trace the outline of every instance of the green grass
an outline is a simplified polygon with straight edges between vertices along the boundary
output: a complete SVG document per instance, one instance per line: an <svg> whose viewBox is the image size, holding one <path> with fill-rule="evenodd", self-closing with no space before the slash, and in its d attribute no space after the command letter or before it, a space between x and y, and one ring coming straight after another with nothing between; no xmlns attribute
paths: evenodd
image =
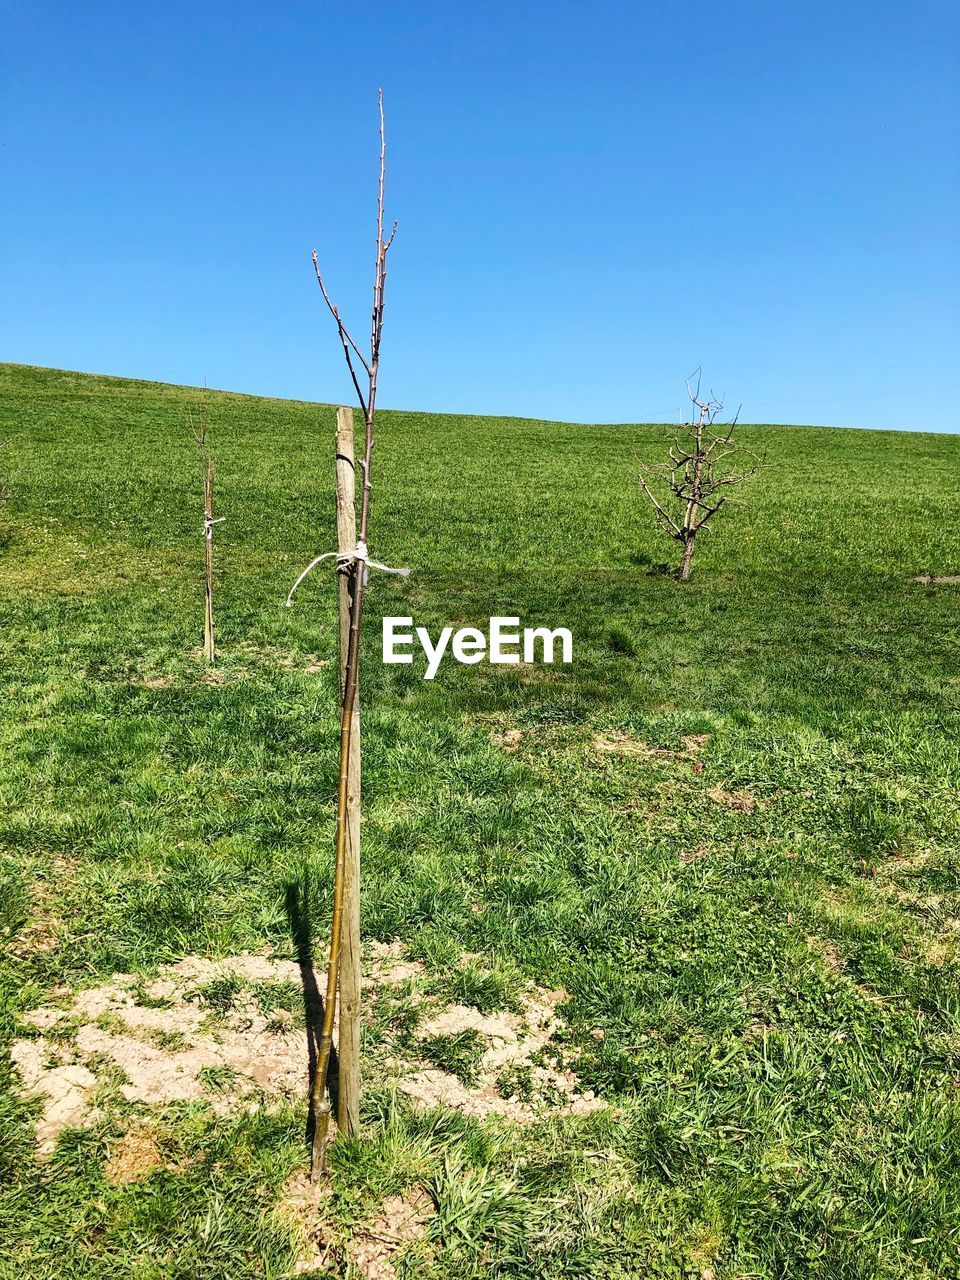
<svg viewBox="0 0 960 1280"><path fill-rule="evenodd" d="M420 1053L428 1062L444 1071L457 1076L463 1083L471 1084L476 1078L486 1047L483 1037L475 1030L467 1029L456 1033L425 1036L419 1043Z"/></svg>
<svg viewBox="0 0 960 1280"><path fill-rule="evenodd" d="M378 433L371 551L414 570L408 582L376 576L370 593L364 675L364 937L404 940L436 993L485 1010L510 1006L516 976L571 993L562 1011L582 1082L610 1104L597 1114L522 1126L411 1110L391 1096L389 1073L374 1065L366 1083L364 1137L333 1148L334 1195L322 1208L332 1274L343 1274L344 1241L390 1195L423 1187L436 1206L426 1234L396 1263L400 1277L646 1278L926 1280L960 1275L960 982L960 590L911 583L917 573L960 573L955 500L960 437L747 425L741 439L769 461L699 550L686 589L661 572L675 550L656 530L636 486L637 463L662 454L664 430L383 412ZM59 985L81 986L197 953L216 958L263 945L294 955L286 902L309 885L313 936L323 936L331 858L337 722L333 578L312 577L290 611L282 603L297 572L333 539L331 407L210 393L210 440L217 467L218 682L203 675L200 474L184 420L194 389L0 365L0 433L12 497L0 514L0 679L0 1031L9 1040L21 1015ZM9 1090L10 1072L0 1065L0 1277L276 1277L291 1271L292 1233L274 1211L286 1176L304 1163L303 1115L283 1110L224 1120L197 1103L153 1115L164 1165L136 1184L107 1183L105 1155L134 1109L115 1102L92 1129L65 1133L51 1163L32 1156L33 1109ZM508 614L574 631L572 667L442 666L436 680L379 661L379 614L410 614L432 630ZM267 1003L295 1012L291 993L262 992ZM211 1008L235 995L206 991Z"/></svg>

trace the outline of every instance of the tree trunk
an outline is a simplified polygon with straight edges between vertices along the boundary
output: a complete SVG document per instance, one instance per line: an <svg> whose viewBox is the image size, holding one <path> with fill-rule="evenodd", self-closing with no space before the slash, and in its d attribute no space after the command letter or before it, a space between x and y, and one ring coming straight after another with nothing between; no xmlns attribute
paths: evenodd
<svg viewBox="0 0 960 1280"><path fill-rule="evenodd" d="M361 954L360 933L360 798L361 752L359 700L358 696L354 702L348 767L346 859L344 873L343 926L340 977L338 1126L341 1133L352 1135L359 1131ZM348 407L340 407L337 414L336 449L336 498L338 549L341 554L350 554L356 545L354 444L353 411ZM344 693L352 604L353 575L341 572L339 576L340 660L341 697Z"/></svg>
<svg viewBox="0 0 960 1280"><path fill-rule="evenodd" d="M683 544L683 551L680 565L677 572L677 579L681 582L685 582L689 579L691 568L691 564L694 552L696 529L688 532Z"/></svg>
<svg viewBox="0 0 960 1280"><path fill-rule="evenodd" d="M703 414L696 425L695 432L696 448L695 452L691 490L684 515L682 532L683 536L683 551L680 565L677 574L678 581L685 582L689 579L697 528L698 503L702 495L703 454Z"/></svg>

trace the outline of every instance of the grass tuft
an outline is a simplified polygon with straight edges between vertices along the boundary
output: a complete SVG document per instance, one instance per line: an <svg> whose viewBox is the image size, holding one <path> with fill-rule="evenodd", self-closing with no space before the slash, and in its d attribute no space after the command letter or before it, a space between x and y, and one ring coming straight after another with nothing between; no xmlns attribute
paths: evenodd
<svg viewBox="0 0 960 1280"><path fill-rule="evenodd" d="M474 1029L466 1029L455 1033L430 1035L418 1040L418 1049L422 1057L434 1066L455 1076L467 1085L475 1082L478 1076L480 1065L487 1047L484 1037Z"/></svg>

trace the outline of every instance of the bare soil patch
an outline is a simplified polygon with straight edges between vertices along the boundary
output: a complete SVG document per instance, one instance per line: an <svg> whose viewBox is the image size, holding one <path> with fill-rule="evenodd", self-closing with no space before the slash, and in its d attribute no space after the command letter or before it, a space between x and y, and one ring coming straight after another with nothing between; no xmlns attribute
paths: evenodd
<svg viewBox="0 0 960 1280"><path fill-rule="evenodd" d="M310 1274L333 1266L338 1274L346 1268L365 1280L396 1280L397 1273L394 1262L405 1246L425 1237L430 1217L436 1212L431 1198L419 1187L385 1201L372 1220L356 1227L348 1240L334 1227L326 1211L332 1198L332 1186L328 1180L311 1183L305 1172L298 1172L288 1180L277 1209L277 1216L300 1236L300 1256L293 1270L294 1275Z"/></svg>
<svg viewBox="0 0 960 1280"><path fill-rule="evenodd" d="M603 1105L590 1090L580 1091L578 1078L572 1068L574 1055L561 1053L554 1039L561 1027L556 1008L567 996L567 992L535 990L522 999L519 1012L483 1013L467 1005L445 1007L421 1024L418 1038L455 1037L464 1032L477 1033L484 1047L475 1078L465 1081L452 1072L411 1059L397 1061L399 1089L423 1107L446 1105L479 1118L495 1114L526 1123L547 1110L571 1114L588 1114Z"/></svg>
<svg viewBox="0 0 960 1280"><path fill-rule="evenodd" d="M121 973L105 984L73 994L59 990L48 1004L22 1015L31 1032L14 1041L10 1054L24 1093L40 1097L43 1106L35 1137L41 1155L51 1153L63 1128L96 1123L116 1096L148 1108L186 1100L203 1101L217 1114L285 1101L303 1104L308 1089L308 1049L299 966L294 961L243 953L218 962L194 956L161 968L152 980ZM388 1046L391 1056L382 1059L383 1072L416 1106L452 1106L474 1116L498 1114L523 1122L549 1111L585 1113L602 1105L589 1091L581 1092L570 1059L555 1041L561 1024L557 1009L567 993L533 988L521 998L519 1012L484 1013L465 1005L450 1005L418 990L402 996L421 1013L418 1032ZM423 965L407 957L399 943L369 946L364 963L367 996L423 977ZM481 1050L476 1076L467 1082L433 1064L419 1046L426 1037L454 1037L465 1031L476 1036Z"/></svg>
<svg viewBox="0 0 960 1280"><path fill-rule="evenodd" d="M234 662L257 667L270 667L288 670L305 670L309 672L319 672L329 665L329 660L320 658L316 653L303 654L274 645L264 644L259 645L249 641L241 641L221 650L221 655ZM198 659L203 661L203 650L195 650Z"/></svg>
<svg viewBox="0 0 960 1280"><path fill-rule="evenodd" d="M375 1220L355 1232L346 1249L347 1259L366 1280L396 1280L397 1273L392 1260L403 1247L425 1236L429 1220L435 1212L433 1202L424 1191L418 1189L401 1196L391 1197L384 1203Z"/></svg>
<svg viewBox="0 0 960 1280"><path fill-rule="evenodd" d="M644 741L636 739L631 735L621 731L613 730L603 734L598 734L594 740L594 747L598 752L617 755L647 757L659 754Z"/></svg>
<svg viewBox="0 0 960 1280"><path fill-rule="evenodd" d="M294 1231L299 1238L300 1256L293 1270L294 1275L311 1273L333 1267L340 1271L343 1263L343 1252L334 1239L334 1233L325 1214L325 1207L332 1198L332 1185L328 1179L311 1182L308 1172L301 1170L291 1175L284 1187L276 1211L279 1220Z"/></svg>
<svg viewBox="0 0 960 1280"><path fill-rule="evenodd" d="M845 972L846 966L836 946L831 940L823 938L817 935L808 935L806 939L808 945L819 953L823 960L827 972L834 976L838 976Z"/></svg>
<svg viewBox="0 0 960 1280"><path fill-rule="evenodd" d="M681 864L686 865L700 860L709 855L711 851L711 846L707 844L702 844L690 849L681 850L678 855L678 859Z"/></svg>
<svg viewBox="0 0 960 1280"><path fill-rule="evenodd" d="M220 962L191 957L163 968L152 982L121 973L107 983L23 1015L23 1020L39 1034L14 1041L10 1054L26 1092L43 1098L43 1111L37 1127L37 1144L41 1154L49 1154L64 1127L93 1123L98 1118L102 1088L115 1088L128 1101L151 1105L203 1098L220 1114L240 1105L305 1096L307 1084L306 1032L261 1007L256 995L256 984L272 984L291 990L300 989L300 972L296 963L255 955L242 955ZM217 1007L205 993L218 990L232 992L229 1007Z"/></svg>
<svg viewBox="0 0 960 1280"><path fill-rule="evenodd" d="M923 585L960 585L960 575L928 575L916 575L911 581Z"/></svg>
<svg viewBox="0 0 960 1280"><path fill-rule="evenodd" d="M562 1050L556 1038L562 1024L557 1008L568 998L565 990L550 991L534 987L520 997L518 1010L483 1013L468 1004L448 1004L421 991L408 995L406 1002L416 1004L420 1019L416 1033L394 1040L384 1066L399 1090L421 1107L448 1106L479 1118L499 1114L520 1123L531 1121L547 1111L574 1114L587 1114L603 1105L591 1091L581 1091L574 1069L576 1054ZM482 1050L474 1077L466 1081L453 1072L432 1064L418 1048L423 1041L457 1037L465 1033L477 1035ZM375 944L369 949L373 980L387 989L424 975L423 966L406 958L399 943ZM481 957L465 955L462 960L477 962Z"/></svg>
<svg viewBox="0 0 960 1280"><path fill-rule="evenodd" d="M269 645L257 646L247 641L225 647L218 647L217 655L221 665L209 667L202 647L194 647L189 654L191 662L203 668L198 679L205 685L220 686L232 681L249 678L265 670L301 671L311 674L321 673L330 663L315 653L303 654ZM157 690L185 686L197 677L189 671L181 673L145 674L137 671L128 677L131 685Z"/></svg>
<svg viewBox="0 0 960 1280"><path fill-rule="evenodd" d="M808 935L806 939L808 945L819 953L823 960L826 971L833 977L847 981L860 996L869 1003L881 1007L887 1007L887 1001L864 983L858 981L850 974L848 964L840 954L836 944L831 940L818 935Z"/></svg>
<svg viewBox="0 0 960 1280"><path fill-rule="evenodd" d="M153 676L136 676L132 677L130 683L147 688L158 689L168 688L177 684L177 677L170 673Z"/></svg>

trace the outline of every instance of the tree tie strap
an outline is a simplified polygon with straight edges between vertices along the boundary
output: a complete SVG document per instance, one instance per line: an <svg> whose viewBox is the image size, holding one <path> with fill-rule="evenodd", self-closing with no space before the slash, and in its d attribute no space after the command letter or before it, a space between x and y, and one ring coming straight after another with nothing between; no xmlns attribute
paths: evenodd
<svg viewBox="0 0 960 1280"><path fill-rule="evenodd" d="M291 588L286 601L286 606L291 607L294 593L302 582L316 565L327 559L335 559L338 571L343 571L355 565L364 565L364 583L370 569L374 569L406 578L410 573L410 568L395 568L374 560L370 559L366 543L361 539L357 543L353 550L348 552L339 552L329 551L318 556L303 570Z"/></svg>
<svg viewBox="0 0 960 1280"><path fill-rule="evenodd" d="M207 540L212 540L213 525L225 521L226 517L213 518L209 517L205 517L203 522L204 526L204 535Z"/></svg>

